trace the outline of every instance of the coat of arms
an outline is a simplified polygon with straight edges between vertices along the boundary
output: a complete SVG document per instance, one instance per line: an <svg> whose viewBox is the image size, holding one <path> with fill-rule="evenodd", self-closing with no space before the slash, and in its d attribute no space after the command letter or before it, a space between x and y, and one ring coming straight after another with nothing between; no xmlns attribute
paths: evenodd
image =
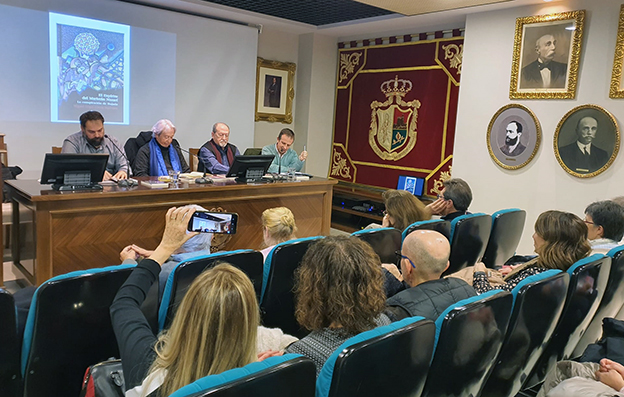
<svg viewBox="0 0 624 397"><path fill-rule="evenodd" d="M400 79L396 75L394 80L390 80L381 84L380 88L387 98L385 102L373 101L370 106L372 110L369 137L369 144L375 153L382 159L396 161L406 156L415 146L417 134L416 130L418 111L421 104L419 100L406 102L402 99L412 88L412 81Z"/></svg>

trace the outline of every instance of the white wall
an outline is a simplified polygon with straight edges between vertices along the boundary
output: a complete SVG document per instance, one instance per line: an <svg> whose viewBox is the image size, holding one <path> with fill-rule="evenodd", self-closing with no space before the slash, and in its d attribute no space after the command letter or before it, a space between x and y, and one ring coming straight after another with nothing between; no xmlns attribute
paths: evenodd
<svg viewBox="0 0 624 397"><path fill-rule="evenodd" d="M466 23L465 43L453 164L453 176L465 179L472 187L474 198L470 209L474 212L491 213L499 209L517 207L527 210L527 221L518 253L527 254L533 251L532 237L534 221L541 212L551 209L570 211L582 217L584 209L589 203L624 194L624 188L621 181L624 154L620 153L610 168L599 176L588 179L576 178L566 173L557 163L553 149L553 138L556 126L565 113L574 107L584 104L600 105L612 113L620 124L624 118L624 102L608 98L608 96L621 0L577 0L557 3L553 6L541 5L468 15ZM579 9L587 10L579 72L577 95L575 100L509 100L509 86L516 18ZM537 155L529 165L517 171L508 171L498 167L489 157L486 141L487 127L491 118L499 108L511 102L523 104L532 110L540 121L543 133L542 142Z"/></svg>

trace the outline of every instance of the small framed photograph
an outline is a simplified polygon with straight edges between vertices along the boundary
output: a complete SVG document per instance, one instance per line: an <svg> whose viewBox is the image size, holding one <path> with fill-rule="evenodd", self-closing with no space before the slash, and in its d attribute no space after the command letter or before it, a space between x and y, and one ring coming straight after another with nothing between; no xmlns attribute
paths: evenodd
<svg viewBox="0 0 624 397"><path fill-rule="evenodd" d="M620 9L616 45L614 55L614 60L609 98L624 98L624 76L623 71L624 49L624 3Z"/></svg>
<svg viewBox="0 0 624 397"><path fill-rule="evenodd" d="M517 18L516 23L514 49L510 87L510 99L574 99L576 92L579 61L581 49L585 11L579 10L561 13Z"/></svg>
<svg viewBox="0 0 624 397"><path fill-rule="evenodd" d="M539 148L542 138L541 127L538 120L532 111L523 105L517 104L508 104L497 111L488 125L487 138L488 152L497 165L505 169L512 170L520 169L528 164L535 156Z"/></svg>
<svg viewBox="0 0 624 397"><path fill-rule="evenodd" d="M600 106L588 104L576 107L569 111L561 120L556 129L554 137L554 151L558 162L564 170L575 177L588 178L598 175L608 169L615 159L619 150L620 136L618 125L613 115Z"/></svg>
<svg viewBox="0 0 624 397"><path fill-rule="evenodd" d="M274 61L258 58L257 67L256 102L255 121L261 121L280 122L289 124L292 123L292 104L294 96L294 74L297 66L293 63Z"/></svg>

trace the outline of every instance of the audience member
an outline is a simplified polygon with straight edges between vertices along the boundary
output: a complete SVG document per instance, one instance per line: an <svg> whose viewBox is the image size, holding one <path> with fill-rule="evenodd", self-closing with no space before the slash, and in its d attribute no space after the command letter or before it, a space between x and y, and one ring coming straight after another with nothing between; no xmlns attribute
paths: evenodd
<svg viewBox="0 0 624 397"><path fill-rule="evenodd" d="M308 154L304 149L299 156L291 146L294 142L295 136L294 132L288 128L284 128L279 133L276 144L267 145L263 147L262 152L263 155L274 155L275 157L267 172L278 173L287 172L291 169L297 171L301 171Z"/></svg>
<svg viewBox="0 0 624 397"><path fill-rule="evenodd" d="M400 266L403 280L408 284L409 288L389 298L386 303L387 307L385 313L393 322L412 316L422 316L428 319L435 321L447 307L459 301L476 295L474 288L461 279L450 277L440 279L441 275L449 267L450 245L446 237L436 231L424 230L418 230L409 234L404 240L400 254Z"/></svg>
<svg viewBox="0 0 624 397"><path fill-rule="evenodd" d="M80 153L84 154L95 153L101 153L108 154L109 156L103 180L110 180L111 178L124 179L128 178L129 169L126 156L122 148L117 139L109 135L105 134L104 123L104 118L100 112L94 111L90 111L83 113L80 117L80 123L81 131L75 133L69 136L64 140L62 148L62 153Z"/></svg>
<svg viewBox="0 0 624 397"><path fill-rule="evenodd" d="M533 237L535 251L539 256L516 267L503 277L503 282L492 285L487 275L495 272L485 267L482 262L474 266L473 286L479 294L494 289L499 289L510 291L521 281L527 277L536 274L552 269L559 269L565 271L577 261L585 257L592 251L587 238L587 227L581 219L572 213L552 210L540 214L535 224Z"/></svg>
<svg viewBox="0 0 624 397"><path fill-rule="evenodd" d="M606 252L618 245L624 234L624 208L613 201L607 200L591 203L585 210L585 222L588 228L588 238L593 250L596 251Z"/></svg>
<svg viewBox="0 0 624 397"><path fill-rule="evenodd" d="M230 130L228 125L221 122L216 122L212 128L212 139L204 144L199 151L199 155L198 172L207 172L211 174L226 174L233 163L235 156L240 155L238 148L234 145L229 143Z"/></svg>
<svg viewBox="0 0 624 397"><path fill-rule="evenodd" d="M121 355L127 396L145 396L157 390L158 395L166 396L183 386L205 376L218 373L256 361L256 344L259 310L252 284L248 277L241 271L228 264L221 264L202 273L190 286L180 305L169 329L155 338L140 308L149 288L157 278L162 264L183 244L197 233L186 232L188 222L195 209L190 207L168 209L162 241L150 257L140 262L119 290L111 306L111 318Z"/></svg>
<svg viewBox="0 0 624 397"><path fill-rule="evenodd" d="M313 360L316 365L317 376L328 357L347 339L357 334L381 325L387 325L391 321L381 312L384 308L384 300L382 268L379 258L368 244L355 237L327 237L312 244L306 253L296 274L295 288L296 302L296 317L301 326L312 331L309 335L288 347L285 352L302 354Z"/></svg>
<svg viewBox="0 0 624 397"><path fill-rule="evenodd" d="M381 225L374 223L369 224L366 229L385 227L394 227L402 232L408 226L415 222L430 219L430 215L427 212L423 203L411 193L403 190L398 190L390 189L383 192L382 197L384 199L385 209Z"/></svg>
<svg viewBox="0 0 624 397"><path fill-rule="evenodd" d="M437 200L427 206L426 209L429 215L440 215L441 219L451 221L461 215L469 214L468 209L472 200L472 193L468 184L463 180L459 178L453 178L443 182L443 188L438 196Z"/></svg>
<svg viewBox="0 0 624 397"><path fill-rule="evenodd" d="M152 128L152 138L149 143L141 147L138 152L135 161L133 170L135 176L167 176L170 170L186 173L191 171L176 141L174 143L174 136L176 132L176 128L170 120L164 119L160 119Z"/></svg>
<svg viewBox="0 0 624 397"><path fill-rule="evenodd" d="M604 358L599 363L588 362L562 361L557 363L556 367L548 374L537 396L538 397L589 397L624 396L624 367L620 363Z"/></svg>
<svg viewBox="0 0 624 397"><path fill-rule="evenodd" d="M290 209L283 206L264 210L261 217L263 229L263 240L266 247L261 251L265 260L274 246L282 242L294 239L297 229L294 217Z"/></svg>

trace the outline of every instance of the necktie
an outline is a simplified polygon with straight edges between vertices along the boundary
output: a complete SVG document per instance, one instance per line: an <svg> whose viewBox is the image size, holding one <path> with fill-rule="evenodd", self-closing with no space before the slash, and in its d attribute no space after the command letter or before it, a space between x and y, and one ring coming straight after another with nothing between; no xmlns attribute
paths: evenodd
<svg viewBox="0 0 624 397"><path fill-rule="evenodd" d="M589 156L589 152L587 151L587 147L584 147L584 154L585 156Z"/></svg>

